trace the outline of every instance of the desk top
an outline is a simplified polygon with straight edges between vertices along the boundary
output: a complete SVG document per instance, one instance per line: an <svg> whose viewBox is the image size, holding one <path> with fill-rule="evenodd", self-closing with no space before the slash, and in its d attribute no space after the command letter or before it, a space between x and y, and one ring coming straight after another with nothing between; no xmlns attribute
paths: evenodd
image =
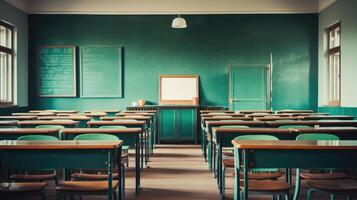
<svg viewBox="0 0 357 200"><path fill-rule="evenodd" d="M27 141L7 140L3 140L1 141L0 142L0 150L51 150L55 150L86 149L114 149L119 147L123 145L123 141L119 140L120 141Z"/></svg>
<svg viewBox="0 0 357 200"><path fill-rule="evenodd" d="M65 128L67 129L63 129L62 132L64 134L76 134L93 133L110 133L114 134L121 133L140 133L142 132L140 128L130 128L120 129L112 128L114 129L108 128Z"/></svg>
<svg viewBox="0 0 357 200"><path fill-rule="evenodd" d="M86 123L89 125L143 125L147 123L144 121L128 121L122 120L120 121L90 121Z"/></svg>
<svg viewBox="0 0 357 200"><path fill-rule="evenodd" d="M336 133L357 133L357 127L312 127L308 128L291 128L289 129L293 132L300 133Z"/></svg>
<svg viewBox="0 0 357 200"><path fill-rule="evenodd" d="M45 120L32 120L28 121L24 120L26 121L19 121L18 124L21 125L77 125L80 123L77 121L68 121L62 120L64 121Z"/></svg>
<svg viewBox="0 0 357 200"><path fill-rule="evenodd" d="M270 134L275 133L288 134L292 132L292 130L288 129L270 128L233 128L235 127L229 128L223 128L218 127L213 129L213 130L216 134L227 133L255 133Z"/></svg>
<svg viewBox="0 0 357 200"><path fill-rule="evenodd" d="M102 117L107 116L107 113L103 112L100 112L96 113L74 113L76 114L68 113L58 113L57 116L64 116L79 117Z"/></svg>
<svg viewBox="0 0 357 200"><path fill-rule="evenodd" d="M263 113L253 113L251 114L246 114L247 117L291 117L291 114L279 114Z"/></svg>
<svg viewBox="0 0 357 200"><path fill-rule="evenodd" d="M271 116L266 116L264 117L254 117L254 120L261 121L270 121L285 120L301 120L304 118L299 116L295 117L287 117Z"/></svg>
<svg viewBox="0 0 357 200"><path fill-rule="evenodd" d="M217 112L220 113L233 113L236 111L228 110L200 110L200 114L205 114Z"/></svg>
<svg viewBox="0 0 357 200"><path fill-rule="evenodd" d="M266 122L258 121L248 121L232 120L222 120L220 121L206 121L207 126L215 126L232 125L264 125L265 123Z"/></svg>
<svg viewBox="0 0 357 200"><path fill-rule="evenodd" d="M276 113L312 113L315 111L311 110L278 110L280 111L276 111Z"/></svg>
<svg viewBox="0 0 357 200"><path fill-rule="evenodd" d="M209 117L224 116L238 117L242 117L246 116L244 114L234 113L209 113L205 114L201 114L201 117Z"/></svg>
<svg viewBox="0 0 357 200"><path fill-rule="evenodd" d="M151 118L150 116L146 116L132 115L126 115L128 116L118 117L101 117L100 119L105 121L106 120L125 120L129 119L142 120L150 120Z"/></svg>
<svg viewBox="0 0 357 200"><path fill-rule="evenodd" d="M236 113L246 114L261 113L268 113L272 114L274 112L271 110L239 110L235 112L238 112Z"/></svg>
<svg viewBox="0 0 357 200"><path fill-rule="evenodd" d="M40 120L62 120L60 119L67 120L65 119L71 120L84 121L88 121L92 119L92 117L82 116L78 116L74 115L72 116L41 116L37 118Z"/></svg>
<svg viewBox="0 0 357 200"><path fill-rule="evenodd" d="M15 126L19 123L17 121L0 121L0 126Z"/></svg>
<svg viewBox="0 0 357 200"><path fill-rule="evenodd" d="M56 113L50 112L37 112L39 113L34 112L32 113L12 113L13 116L52 116L56 115Z"/></svg>
<svg viewBox="0 0 357 200"><path fill-rule="evenodd" d="M116 113L116 116L154 116L155 114L156 113L150 112L151 113L147 112L126 112L124 113Z"/></svg>
<svg viewBox="0 0 357 200"><path fill-rule="evenodd" d="M126 113L141 113L139 114L144 113L155 113L158 111L154 110L140 110L142 111L138 110L134 110L130 111L131 110L127 110L123 112Z"/></svg>
<svg viewBox="0 0 357 200"><path fill-rule="evenodd" d="M305 120L314 120L327 119L331 119L348 120L353 120L354 118L354 116L342 115L310 115L308 116L300 116Z"/></svg>
<svg viewBox="0 0 357 200"><path fill-rule="evenodd" d="M329 113L285 113L288 114L291 116L303 116L318 115L325 115L326 116L331 114Z"/></svg>
<svg viewBox="0 0 357 200"><path fill-rule="evenodd" d="M202 121L210 121L225 120L252 120L252 118L248 117L235 117L219 116L216 116L212 117L202 117Z"/></svg>
<svg viewBox="0 0 357 200"><path fill-rule="evenodd" d="M54 133L58 133L60 129L44 128L1 128L0 131L0 135L3 134L44 134L49 133L47 134Z"/></svg>
<svg viewBox="0 0 357 200"><path fill-rule="evenodd" d="M109 112L113 112L117 113L121 111L120 110L112 109L114 110L109 109L106 109L102 110L85 110L84 113L91 113L95 112L93 113L103 112L108 113Z"/></svg>
<svg viewBox="0 0 357 200"><path fill-rule="evenodd" d="M265 140L232 140L232 143L235 148L246 149L260 149L283 150L339 150L343 149L348 150L357 150L357 140L329 140L331 141L323 140L306 140L304 141L286 140L269 141Z"/></svg>
<svg viewBox="0 0 357 200"><path fill-rule="evenodd" d="M78 110L31 110L28 112L33 113L38 113L45 112L60 113L78 113Z"/></svg>
<svg viewBox="0 0 357 200"><path fill-rule="evenodd" d="M273 126L290 125L334 125L338 126L342 125L357 126L357 120L319 120L318 121L314 120L315 121L271 121L265 122L269 125Z"/></svg>
<svg viewBox="0 0 357 200"><path fill-rule="evenodd" d="M36 116L0 116L0 121L1 119L10 120L33 120L39 118Z"/></svg>

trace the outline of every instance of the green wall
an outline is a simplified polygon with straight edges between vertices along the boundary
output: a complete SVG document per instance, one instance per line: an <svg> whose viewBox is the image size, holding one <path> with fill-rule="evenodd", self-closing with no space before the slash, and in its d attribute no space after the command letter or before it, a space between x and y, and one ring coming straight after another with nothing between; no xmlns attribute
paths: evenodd
<svg viewBox="0 0 357 200"><path fill-rule="evenodd" d="M273 92L273 109L317 109L317 40L318 14L275 14L273 15L193 15L185 16L188 23L188 29L178 30L169 27L174 16L162 15L29 15L29 51L30 83L29 87L31 108L75 109L82 110L86 109L123 108L130 105L132 101L143 98L154 104L158 104L158 82L160 74L196 74L200 76L200 104L205 105L228 105L228 66L243 64L268 64L271 51L274 59ZM38 45L74 45L78 46L93 45L116 45L124 47L124 98L100 98L92 99L70 98L35 98L35 50Z"/></svg>
<svg viewBox="0 0 357 200"><path fill-rule="evenodd" d="M15 77L16 93L15 93L17 101L17 105L20 107L28 107L28 19L27 14L23 12L2 0L0 0L0 19L9 23L15 26L15 31L17 36L16 39L17 39L15 47L16 57L15 70ZM12 108L6 109L0 108L0 114L2 114L13 111L20 109L18 108Z"/></svg>
<svg viewBox="0 0 357 200"><path fill-rule="evenodd" d="M357 5L357 0L338 0L333 4L319 14L319 84L319 103L320 107L319 110L324 112L326 111L337 114L344 114L357 116L357 91L356 87L357 67L356 53L357 51L357 11L356 13ZM326 86L327 70L327 58L325 53L327 48L326 33L326 28L337 21L341 21L341 107L323 107L327 101L327 90Z"/></svg>

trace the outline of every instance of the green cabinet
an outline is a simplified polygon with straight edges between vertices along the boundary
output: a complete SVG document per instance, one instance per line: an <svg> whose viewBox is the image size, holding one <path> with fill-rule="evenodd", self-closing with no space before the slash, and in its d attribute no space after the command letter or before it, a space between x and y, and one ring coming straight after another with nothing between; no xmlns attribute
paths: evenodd
<svg viewBox="0 0 357 200"><path fill-rule="evenodd" d="M197 142L197 109L194 107L168 107L164 108L160 107L159 110L159 142L179 142L192 141Z"/></svg>

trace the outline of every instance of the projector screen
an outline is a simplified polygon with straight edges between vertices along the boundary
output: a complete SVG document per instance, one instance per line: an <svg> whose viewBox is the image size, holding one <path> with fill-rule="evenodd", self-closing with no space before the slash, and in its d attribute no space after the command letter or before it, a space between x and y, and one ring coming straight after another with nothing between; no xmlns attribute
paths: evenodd
<svg viewBox="0 0 357 200"><path fill-rule="evenodd" d="M193 105L193 98L195 97L199 98L199 93L198 76L181 75L163 75L161 76L160 77L160 104L174 104Z"/></svg>

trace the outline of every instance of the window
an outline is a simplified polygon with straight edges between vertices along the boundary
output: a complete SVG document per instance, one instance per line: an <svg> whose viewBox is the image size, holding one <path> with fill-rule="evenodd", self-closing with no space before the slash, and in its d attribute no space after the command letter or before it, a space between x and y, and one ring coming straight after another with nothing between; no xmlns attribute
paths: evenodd
<svg viewBox="0 0 357 200"><path fill-rule="evenodd" d="M341 28L340 23L337 23L327 29L328 39L328 53L327 51L328 59L328 94L328 105L335 106L339 106L340 104L341 90Z"/></svg>
<svg viewBox="0 0 357 200"><path fill-rule="evenodd" d="M14 51L14 27L0 20L0 106L9 106L13 105L13 73L14 69L13 65Z"/></svg>

